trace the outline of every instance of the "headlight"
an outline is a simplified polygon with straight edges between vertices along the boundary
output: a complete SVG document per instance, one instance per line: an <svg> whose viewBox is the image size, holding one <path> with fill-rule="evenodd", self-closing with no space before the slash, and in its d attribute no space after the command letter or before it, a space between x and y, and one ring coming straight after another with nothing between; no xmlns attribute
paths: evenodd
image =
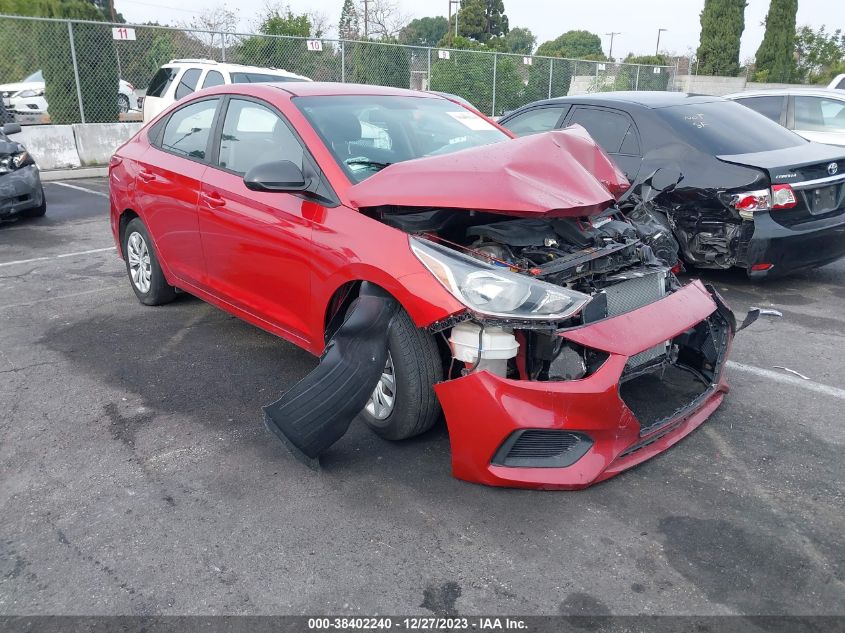
<svg viewBox="0 0 845 633"><path fill-rule="evenodd" d="M446 289L471 310L484 315L507 318L534 320L557 320L566 318L578 312L592 298L586 294L566 289L494 266L426 240L410 237L411 251Z"/></svg>
<svg viewBox="0 0 845 633"><path fill-rule="evenodd" d="M24 98L28 98L37 97L43 96L45 90L41 89L27 89L21 91L17 93L14 97Z"/></svg>
<svg viewBox="0 0 845 633"><path fill-rule="evenodd" d="M30 155L25 151L6 155L0 155L0 174L6 173L34 163L34 162Z"/></svg>

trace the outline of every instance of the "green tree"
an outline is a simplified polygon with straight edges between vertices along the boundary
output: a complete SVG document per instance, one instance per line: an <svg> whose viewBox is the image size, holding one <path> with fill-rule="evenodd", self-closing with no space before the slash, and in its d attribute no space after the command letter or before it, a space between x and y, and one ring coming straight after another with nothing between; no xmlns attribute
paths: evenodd
<svg viewBox="0 0 845 633"><path fill-rule="evenodd" d="M740 42L744 26L745 0L705 0L705 4L700 16L701 29L700 42L696 55L699 61L698 72L704 75L736 76L740 69L739 60Z"/></svg>
<svg viewBox="0 0 845 633"><path fill-rule="evenodd" d="M359 83L389 86L406 89L410 87L410 54L408 49L402 47L388 45L392 42L380 40L376 42L357 42L352 45L352 72L346 74L348 80ZM347 58L349 53L347 48Z"/></svg>
<svg viewBox="0 0 845 633"><path fill-rule="evenodd" d="M351 40L358 39L360 35L360 29L359 18L353 0L344 0L340 18L338 25L338 31L340 39L347 39Z"/></svg>
<svg viewBox="0 0 845 633"><path fill-rule="evenodd" d="M504 37L498 37L490 38L487 42L487 46L498 51L523 55L530 55L534 49L536 42L536 36L527 28L519 27L515 27L508 32Z"/></svg>
<svg viewBox="0 0 845 633"><path fill-rule="evenodd" d="M432 64L431 79L431 89L456 94L466 99L482 112L498 114L517 107L525 102L523 82L515 58L499 55L496 64L496 86L495 113L493 99L493 54L487 54L471 49L479 47L475 44L466 47L470 50L451 50L449 59L435 59Z"/></svg>
<svg viewBox="0 0 845 633"><path fill-rule="evenodd" d="M584 30L571 30L550 41L545 42L538 47L536 54L541 56L562 57L572 59L592 59L601 61L605 59L602 48L601 40L598 35Z"/></svg>
<svg viewBox="0 0 845 633"><path fill-rule="evenodd" d="M415 46L436 46L439 41L447 34L449 26L447 18L442 16L426 17L414 19L401 30L398 39L400 43Z"/></svg>
<svg viewBox="0 0 845 633"><path fill-rule="evenodd" d="M15 35L0 32L0 58L10 54L18 67L29 66L31 72L40 68L43 72L45 83L45 97L51 122L63 124L81 122L67 23L61 22L38 22L16 21L12 26ZM81 94L86 122L113 122L118 120L118 92L119 80L116 54L109 25L77 23L73 27L74 42ZM0 13L42 17L75 19L102 22L105 18L102 12L92 4L83 0L0 0ZM19 47L25 54L25 58L12 51ZM26 47L21 47L21 42L28 42Z"/></svg>
<svg viewBox="0 0 845 633"><path fill-rule="evenodd" d="M810 27L805 25L799 28L796 33L797 70L800 78L812 83L828 83L837 73L830 72L845 59L845 36L840 29L828 34L824 25L815 31Z"/></svg>
<svg viewBox="0 0 845 633"><path fill-rule="evenodd" d="M232 53L232 61L254 65L281 68L320 81L339 81L342 75L341 70L340 57L334 49L326 45L322 51L308 51L305 38L312 34L312 25L308 14L295 14L288 8L271 7L261 21L258 30L260 34L246 37Z"/></svg>
<svg viewBox="0 0 845 633"><path fill-rule="evenodd" d="M759 76L762 72L769 82L789 82L797 79L797 69L794 56L795 50L795 35L798 0L772 0L765 21L765 32L763 40L756 54L756 70Z"/></svg>
<svg viewBox="0 0 845 633"><path fill-rule="evenodd" d="M460 8L456 16L453 16L452 20L458 19L458 33L462 36L484 43L492 37L503 37L509 32L509 22L504 10L503 0L461 0ZM450 25L450 31L454 33L454 21Z"/></svg>

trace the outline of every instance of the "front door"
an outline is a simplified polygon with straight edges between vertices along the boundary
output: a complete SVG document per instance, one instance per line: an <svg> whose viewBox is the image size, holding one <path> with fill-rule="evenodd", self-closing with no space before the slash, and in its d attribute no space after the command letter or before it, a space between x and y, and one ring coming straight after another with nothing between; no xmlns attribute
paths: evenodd
<svg viewBox="0 0 845 633"><path fill-rule="evenodd" d="M226 109L215 164L210 166L203 179L199 205L199 220L205 254L209 286L214 294L236 307L289 333L293 339L307 344L309 329L310 263L313 202L299 195L250 191L244 184L243 176L253 166L271 161L290 160L302 169L303 147L279 113L264 103L245 98L231 98Z"/></svg>

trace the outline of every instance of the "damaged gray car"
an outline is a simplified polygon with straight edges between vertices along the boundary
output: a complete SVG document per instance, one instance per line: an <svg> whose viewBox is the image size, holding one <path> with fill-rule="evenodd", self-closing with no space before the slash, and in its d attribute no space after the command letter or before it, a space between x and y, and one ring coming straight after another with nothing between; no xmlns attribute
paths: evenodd
<svg viewBox="0 0 845 633"><path fill-rule="evenodd" d="M21 132L21 126L16 123L6 123L0 127L0 222L23 217L37 217L44 216L46 212L46 200L40 178L39 170L33 158L24 145L11 139L10 136Z"/></svg>
<svg viewBox="0 0 845 633"><path fill-rule="evenodd" d="M680 170L684 180L651 211L670 225L684 261L693 267L714 269L741 268L752 278L772 277L825 265L845 256L845 148L810 142L756 112L719 97L666 92L619 92L556 98L529 104L499 121L518 137L577 124L585 128L634 185L628 198L619 201L622 209L635 207L637 183L658 168Z"/></svg>

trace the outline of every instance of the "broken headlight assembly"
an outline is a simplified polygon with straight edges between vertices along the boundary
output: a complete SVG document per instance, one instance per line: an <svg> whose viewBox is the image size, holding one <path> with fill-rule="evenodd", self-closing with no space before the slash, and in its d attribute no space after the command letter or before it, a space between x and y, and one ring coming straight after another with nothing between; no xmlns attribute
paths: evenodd
<svg viewBox="0 0 845 633"><path fill-rule="evenodd" d="M576 313L592 299L589 295L557 286L512 272L506 267L492 265L423 239L410 237L411 251L446 289L473 312L487 316L518 319L551 321L565 319Z"/></svg>
<svg viewBox="0 0 845 633"><path fill-rule="evenodd" d="M26 150L6 155L0 155L0 174L4 174L35 163L32 158Z"/></svg>

